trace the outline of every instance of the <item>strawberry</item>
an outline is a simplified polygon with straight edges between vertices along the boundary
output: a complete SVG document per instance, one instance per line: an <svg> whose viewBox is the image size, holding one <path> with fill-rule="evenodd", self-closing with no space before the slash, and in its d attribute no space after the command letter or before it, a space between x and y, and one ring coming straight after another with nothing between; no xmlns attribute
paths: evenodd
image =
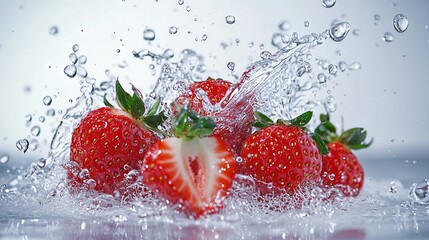
<svg viewBox="0 0 429 240"><path fill-rule="evenodd" d="M346 196L356 196L359 194L364 182L364 170L357 158L351 151L353 149L360 149L369 147L372 143L373 139L368 143L364 143L367 133L363 128L353 128L343 132L338 136L336 133L336 128L329 120L329 114L320 114L321 123L315 130L327 144L328 148L330 149L329 154L322 156L323 165L321 173L321 180L322 186L327 188L332 187L337 187Z"/></svg>
<svg viewBox="0 0 429 240"><path fill-rule="evenodd" d="M160 139L150 129L156 130L156 126L164 119L163 113L155 114L159 105L159 101L144 115L145 110L143 102L136 92L131 96L126 93L118 81L116 83L116 91L119 104L122 109L116 109L112 107L103 107L92 111L84 118L73 132L71 141L70 152L70 158L77 166L80 173L78 176L72 168L68 168L68 177L72 186L83 186L94 185L95 190L102 193L113 194L115 190L124 191L126 187L123 182L125 174L134 169L139 169L142 160L148 148ZM110 106L112 105L104 98L106 104ZM88 181L91 179L92 184Z"/></svg>
<svg viewBox="0 0 429 240"><path fill-rule="evenodd" d="M150 147L144 159L142 171L143 183L149 188L173 204L180 204L188 215L196 218L217 212L221 209L228 190L231 186L236 172L236 164L233 153L227 144L218 137L210 136L215 125L213 120L207 117L198 117L196 113L190 110L182 108L178 116L174 130L175 137L164 138Z"/></svg>
<svg viewBox="0 0 429 240"><path fill-rule="evenodd" d="M186 104L188 104L188 108L194 111L201 116L211 116L216 119L216 126L213 132L213 136L217 136L229 144L236 153L239 153L243 140L251 133L253 118L253 109L245 99L226 109L227 112L223 111L214 111L208 112L205 106L210 105L215 105L221 102L232 89L232 84L226 80L208 78L207 80L191 84L187 93L183 94L177 98L176 103L183 107ZM224 107L230 102L227 100L223 100L220 107Z"/></svg>
<svg viewBox="0 0 429 240"><path fill-rule="evenodd" d="M327 149L323 142L318 135L310 135L304 127L310 121L313 113L309 111L289 121L279 120L275 123L266 116L258 112L255 113L256 120L254 125L260 129L245 139L240 156L242 157L241 172L254 178L258 182L263 194L267 189L267 184L271 185L280 189L285 189L288 193L293 194L298 187L307 182L316 180L320 174L322 167L322 154L326 153Z"/></svg>

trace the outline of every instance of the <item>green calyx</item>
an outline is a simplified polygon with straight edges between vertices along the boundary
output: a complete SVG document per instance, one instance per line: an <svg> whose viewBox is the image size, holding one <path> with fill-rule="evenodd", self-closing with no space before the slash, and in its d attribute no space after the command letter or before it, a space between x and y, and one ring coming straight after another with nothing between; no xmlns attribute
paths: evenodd
<svg viewBox="0 0 429 240"><path fill-rule="evenodd" d="M367 132L362 128L352 128L342 132L338 137L337 133L337 129L330 121L330 117L328 113L326 114L321 114L320 119L321 123L316 127L315 132L320 135L324 142L327 143L337 141L343 143L347 147L355 150L359 149L368 148L372 144L373 140L372 138L368 143L364 143L367 136Z"/></svg>
<svg viewBox="0 0 429 240"><path fill-rule="evenodd" d="M185 107L176 106L180 111L176 119L174 129L173 127L173 132L176 137L178 137L190 140L196 137L206 137L211 135L215 127L215 122L212 118L204 116L205 117L200 117L197 113Z"/></svg>
<svg viewBox="0 0 429 240"><path fill-rule="evenodd" d="M289 120L285 120L279 119L275 122L267 116L260 112L256 111L254 112L255 120L253 126L260 129L270 126L275 125L281 124L289 126L296 126L308 132L306 126L311 120L313 115L313 111L307 111L298 116L294 118ZM329 150L324 141L318 133L310 133L311 138L312 137L316 144L321 154L323 155L328 154Z"/></svg>
<svg viewBox="0 0 429 240"><path fill-rule="evenodd" d="M116 99L118 104L121 109L128 113L137 120L145 127L149 129L162 135L165 135L160 131L158 130L158 126L164 122L167 118L163 111L159 111L159 107L161 102L160 98L158 98L151 108L146 111L146 108L141 94L138 89L132 86L133 91L132 95L125 91L117 79L115 84L116 90ZM103 101L106 106L113 107L113 105L107 101L105 94Z"/></svg>

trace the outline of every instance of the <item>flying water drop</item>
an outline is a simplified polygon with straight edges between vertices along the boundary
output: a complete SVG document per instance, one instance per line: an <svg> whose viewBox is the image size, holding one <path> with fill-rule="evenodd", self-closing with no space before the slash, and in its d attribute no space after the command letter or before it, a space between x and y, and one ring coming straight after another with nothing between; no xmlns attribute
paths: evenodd
<svg viewBox="0 0 429 240"><path fill-rule="evenodd" d="M79 50L79 45L75 44L72 46L73 53L74 52L80 51Z"/></svg>
<svg viewBox="0 0 429 240"><path fill-rule="evenodd" d="M31 129L31 134L34 136L39 136L41 131L40 127L38 126L33 126Z"/></svg>
<svg viewBox="0 0 429 240"><path fill-rule="evenodd" d="M56 26L52 26L51 28L50 26L49 33L51 35L57 35L59 31L58 27Z"/></svg>
<svg viewBox="0 0 429 240"><path fill-rule="evenodd" d="M411 187L411 189L409 195L412 200L418 203L423 204L429 204L429 179L424 179L416 183L414 183Z"/></svg>
<svg viewBox="0 0 429 240"><path fill-rule="evenodd" d="M17 149L24 153L26 153L29 147L29 141L26 139L21 139L17 141L16 144Z"/></svg>
<svg viewBox="0 0 429 240"><path fill-rule="evenodd" d="M394 17L393 21L393 25L395 29L398 33L402 33L406 31L408 27L409 22L406 16L402 14L398 14Z"/></svg>
<svg viewBox="0 0 429 240"><path fill-rule="evenodd" d="M339 42L343 40L347 35L350 30L350 24L347 22L340 22L335 25L330 29L329 34L332 40Z"/></svg>
<svg viewBox="0 0 429 240"><path fill-rule="evenodd" d="M392 33L388 32L386 32L383 36L382 40L386 42L392 42L394 39L394 37Z"/></svg>
<svg viewBox="0 0 429 240"><path fill-rule="evenodd" d="M0 164L6 164L9 160L9 156L8 155L4 155L0 157Z"/></svg>
<svg viewBox="0 0 429 240"><path fill-rule="evenodd" d="M71 64L69 65L64 68L64 72L66 75L67 76L71 78L74 78L75 77L77 72L77 67L73 64Z"/></svg>
<svg viewBox="0 0 429 240"><path fill-rule="evenodd" d="M227 67L229 70L233 71L235 67L235 63L233 62L228 62Z"/></svg>
<svg viewBox="0 0 429 240"><path fill-rule="evenodd" d="M362 67L360 63L358 62L354 62L352 63L348 66L349 71L350 70L358 70L362 69Z"/></svg>
<svg viewBox="0 0 429 240"><path fill-rule="evenodd" d="M290 29L290 23L286 21L284 21L280 23L278 27L279 27L280 30L285 31L286 31Z"/></svg>
<svg viewBox="0 0 429 240"><path fill-rule="evenodd" d="M43 98L43 102L45 106L49 106L52 102L52 98L50 96L46 96Z"/></svg>
<svg viewBox="0 0 429 240"><path fill-rule="evenodd" d="M336 0L323 0L322 3L323 7L328 8L330 8L334 6L336 2Z"/></svg>
<svg viewBox="0 0 429 240"><path fill-rule="evenodd" d="M143 36L144 40L151 41L153 41L154 40L156 36L155 35L155 31L151 29L146 29L145 31L144 29Z"/></svg>
<svg viewBox="0 0 429 240"><path fill-rule="evenodd" d="M174 26L173 26L169 28L169 33L172 34L176 34L178 32L178 28Z"/></svg>
<svg viewBox="0 0 429 240"><path fill-rule="evenodd" d="M225 20L227 24L234 24L235 22L235 17L231 15L229 15L225 17Z"/></svg>

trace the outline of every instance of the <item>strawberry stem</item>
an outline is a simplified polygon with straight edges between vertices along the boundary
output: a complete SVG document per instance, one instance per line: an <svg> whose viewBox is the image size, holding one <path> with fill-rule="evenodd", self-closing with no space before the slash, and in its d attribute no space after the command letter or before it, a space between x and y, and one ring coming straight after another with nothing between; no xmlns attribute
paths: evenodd
<svg viewBox="0 0 429 240"><path fill-rule="evenodd" d="M173 130L175 136L182 138L188 139L188 140L192 139L196 137L203 137L210 136L215 128L215 124L214 120L209 117L201 117L195 112L191 110L186 107L177 106L180 110L175 122L175 126Z"/></svg>

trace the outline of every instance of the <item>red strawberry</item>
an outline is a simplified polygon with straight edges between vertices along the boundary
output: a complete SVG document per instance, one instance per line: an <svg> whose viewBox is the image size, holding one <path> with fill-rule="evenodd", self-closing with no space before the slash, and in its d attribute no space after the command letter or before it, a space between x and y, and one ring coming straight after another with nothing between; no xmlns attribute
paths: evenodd
<svg viewBox="0 0 429 240"><path fill-rule="evenodd" d="M231 107L227 108L227 112L223 111L208 112L204 106L209 103L202 100L207 98L211 105L215 105L221 101L232 87L231 83L221 79L215 79L209 78L206 80L201 82L197 82L189 86L189 92L178 97L176 101L181 107L188 103L188 108L203 116L213 116L216 120L216 126L213 132L213 136L217 136L226 142L238 153L240 149L242 141L251 133L253 118L253 110L249 103L244 99ZM222 108L229 103L227 100L222 102ZM206 98L202 97L201 95L206 95Z"/></svg>
<svg viewBox="0 0 429 240"><path fill-rule="evenodd" d="M302 127L309 122L312 116L312 112L307 112L289 121L278 120L276 124L266 116L257 112L255 113L256 119L255 126L262 128L250 136L244 141L240 156L242 157L241 170L243 174L249 175L260 182L262 192L266 192L265 185L269 184L275 187L286 189L292 195L297 187L304 183L318 179L322 166L322 156L318 148L321 147L323 154L327 150L321 139L314 135L315 141L310 134Z"/></svg>
<svg viewBox="0 0 429 240"><path fill-rule="evenodd" d="M73 132L70 149L71 153L70 155L71 161L76 163L81 173L76 176L70 168L68 176L72 186L81 186L90 179L95 180L95 185L94 189L99 192L111 194L116 190L124 191L126 187L123 182L125 174L134 169L139 169L144 156L147 150L152 144L156 143L160 139L151 131L147 129L151 127L155 128L158 123L163 119L163 114L155 115L154 113L158 107L158 103L150 110L150 114L143 116L144 110L143 101L135 94L131 96L123 90L118 80L116 84L117 97L121 107L127 111L116 109L112 107L105 107L92 111L84 118Z"/></svg>
<svg viewBox="0 0 429 240"><path fill-rule="evenodd" d="M209 117L199 118L194 113L183 108L179 114L174 132L177 137L172 137L163 139L151 146L145 157L142 170L143 180L145 185L169 201L173 204L180 203L183 207L187 214L196 218L204 215L218 212L221 209L228 190L231 186L236 172L236 164L233 153L230 149L227 144L217 137L203 137L210 135L214 127L214 122Z"/></svg>
<svg viewBox="0 0 429 240"><path fill-rule="evenodd" d="M323 187L335 187L341 190L345 196L356 196L359 194L364 182L364 172L363 168L356 157L351 151L351 149L360 149L370 147L372 140L368 143L364 143L367 133L363 128L353 128L343 132L340 136L337 135L335 126L329 121L329 115L324 115L322 114L320 118L322 123L315 130L328 145L327 145L330 150L329 154L322 156L323 165L321 175L321 180Z"/></svg>

